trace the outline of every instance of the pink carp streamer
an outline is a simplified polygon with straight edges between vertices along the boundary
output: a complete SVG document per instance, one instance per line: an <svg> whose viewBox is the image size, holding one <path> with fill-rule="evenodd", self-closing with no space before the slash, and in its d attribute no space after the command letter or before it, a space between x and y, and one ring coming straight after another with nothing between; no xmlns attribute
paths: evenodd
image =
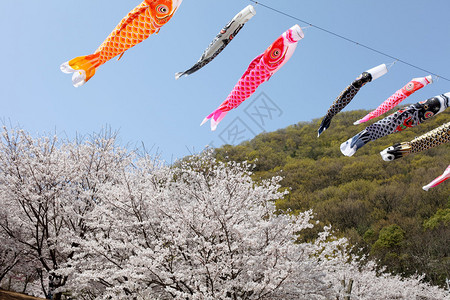
<svg viewBox="0 0 450 300"><path fill-rule="evenodd" d="M254 59L250 64L246 71L227 98L218 108L204 119L201 125L205 124L211 118L211 130L214 131L219 123L231 109L237 108L240 104L251 96L261 84L268 80L275 73L291 58L297 46L298 41L304 37L303 31L299 25L295 25L281 35L265 52Z"/></svg>
<svg viewBox="0 0 450 300"><path fill-rule="evenodd" d="M389 111L415 92L421 89L427 85L433 82L431 74L429 76L418 78L413 79L401 89L399 90L386 100L376 109L368 114L363 118L355 122L354 125L357 125L366 122L383 114Z"/></svg>
<svg viewBox="0 0 450 300"><path fill-rule="evenodd" d="M422 188L426 191L427 191L431 188L433 188L439 185L445 181L450 178L450 165L449 165L442 175L438 177L430 183Z"/></svg>

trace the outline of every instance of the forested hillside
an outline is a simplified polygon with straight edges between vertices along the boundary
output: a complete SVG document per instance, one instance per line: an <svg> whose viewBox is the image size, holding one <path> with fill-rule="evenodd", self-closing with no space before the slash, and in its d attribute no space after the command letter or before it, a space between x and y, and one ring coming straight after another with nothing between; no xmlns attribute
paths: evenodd
<svg viewBox="0 0 450 300"><path fill-rule="evenodd" d="M443 285L446 279L450 277L450 181L426 192L421 188L442 173L450 162L450 145L446 144L427 151L390 162L384 162L378 152L396 143L410 140L450 121L450 112L445 112L429 120L417 127L379 139L366 145L352 157L346 157L341 154L339 147L341 143L352 137L374 121L364 125L354 126L353 122L364 116L368 111L343 112L334 118L330 128L317 139L317 130L321 120L306 123L302 122L274 132L260 134L252 140L237 146L225 146L216 150L216 155L219 159L234 161L248 161L255 164L255 179L268 178L276 174L283 175L282 185L290 190L290 194L276 205L281 210L303 211L312 208L323 225L331 223L337 234L346 236L355 247L386 266L388 270L398 274L409 275L417 272L426 274L425 279L435 284Z"/></svg>

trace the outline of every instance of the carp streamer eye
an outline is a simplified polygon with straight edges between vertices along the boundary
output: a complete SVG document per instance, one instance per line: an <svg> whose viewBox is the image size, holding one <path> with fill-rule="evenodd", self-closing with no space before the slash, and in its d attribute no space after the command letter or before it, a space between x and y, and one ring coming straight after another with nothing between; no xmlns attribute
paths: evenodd
<svg viewBox="0 0 450 300"><path fill-rule="evenodd" d="M167 6L162 4L161 4L157 6L156 9L157 13L161 14L165 14L168 13L168 9L169 10Z"/></svg>
<svg viewBox="0 0 450 300"><path fill-rule="evenodd" d="M406 90L408 91L412 91L414 88L414 83L408 83L406 86Z"/></svg>
<svg viewBox="0 0 450 300"><path fill-rule="evenodd" d="M279 59L281 55L281 50L277 48L274 49L273 48L270 54L270 58L275 61Z"/></svg>
<svg viewBox="0 0 450 300"><path fill-rule="evenodd" d="M425 119L427 119L431 118L434 114L435 113L428 111L430 112L426 112L425 115Z"/></svg>

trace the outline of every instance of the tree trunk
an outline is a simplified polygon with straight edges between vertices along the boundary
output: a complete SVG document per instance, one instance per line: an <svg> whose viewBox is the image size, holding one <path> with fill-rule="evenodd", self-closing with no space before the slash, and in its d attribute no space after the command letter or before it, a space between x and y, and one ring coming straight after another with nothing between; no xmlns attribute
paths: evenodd
<svg viewBox="0 0 450 300"><path fill-rule="evenodd" d="M347 287L346 292L345 290L346 296L345 295L344 300L350 300L351 296L352 289L353 285L353 279L350 279Z"/></svg>

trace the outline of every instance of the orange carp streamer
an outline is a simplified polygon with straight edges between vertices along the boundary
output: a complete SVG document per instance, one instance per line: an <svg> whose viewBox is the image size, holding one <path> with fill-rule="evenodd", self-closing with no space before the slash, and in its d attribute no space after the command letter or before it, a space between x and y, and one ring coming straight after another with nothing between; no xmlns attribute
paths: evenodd
<svg viewBox="0 0 450 300"><path fill-rule="evenodd" d="M98 67L116 56L120 55L119 60L124 52L146 39L154 33L158 33L161 27L167 23L172 17L180 5L183 0L145 0L128 14L117 26L113 31L94 53L90 55L78 57L62 64L60 68L63 73L73 73L72 82L75 87L79 87L85 84L95 73Z"/></svg>

